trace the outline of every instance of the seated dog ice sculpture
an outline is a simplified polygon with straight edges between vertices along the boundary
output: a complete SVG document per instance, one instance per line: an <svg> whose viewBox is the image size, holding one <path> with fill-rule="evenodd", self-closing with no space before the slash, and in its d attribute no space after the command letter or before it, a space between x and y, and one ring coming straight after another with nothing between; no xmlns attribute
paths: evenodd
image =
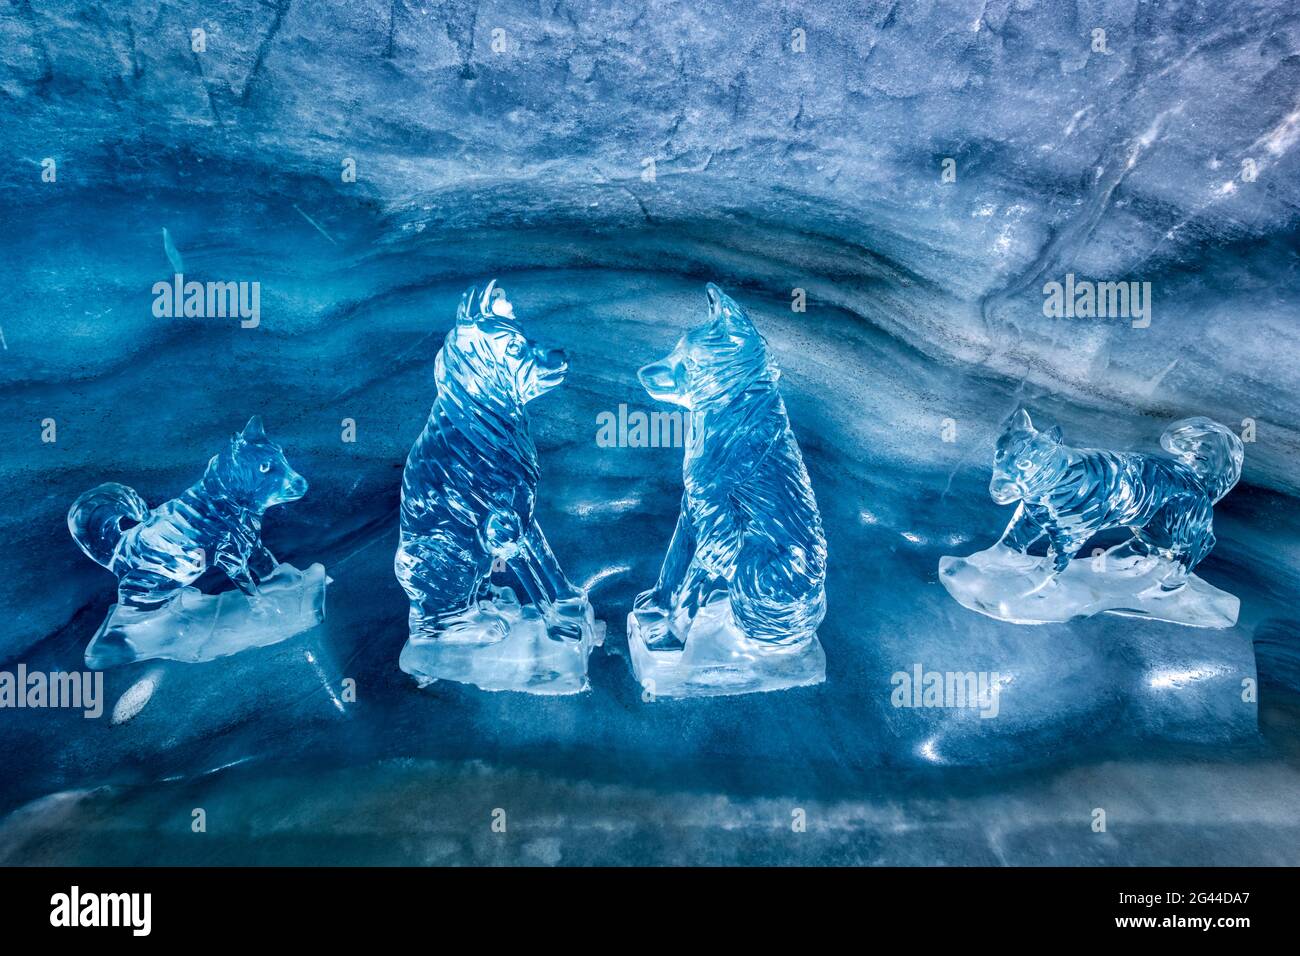
<svg viewBox="0 0 1300 956"><path fill-rule="evenodd" d="M318 624L324 617L325 572L317 563L304 572L277 561L261 540L262 515L269 507L301 499L307 488L306 480L289 466L282 449L266 436L260 418L254 416L223 452L211 458L203 477L182 494L151 511L136 492L123 484L105 483L82 494L69 509L68 524L74 540L88 556L118 576L118 601L85 652L88 665L97 668L151 658L203 662L251 647L276 643ZM239 592L206 596L191 586L211 564L216 566L238 586Z"/></svg>
<svg viewBox="0 0 1300 956"><path fill-rule="evenodd" d="M815 632L825 613L825 539L813 491L777 385L779 373L769 360L765 341L741 307L714 284L707 285L708 318L684 335L668 358L640 370L640 381L653 398L685 407L692 417L683 469L685 490L679 519L656 587L639 595L628 620L628 637L634 673L649 693L672 697L751 692L820 683L825 677L825 656Z"/></svg>
<svg viewBox="0 0 1300 956"><path fill-rule="evenodd" d="M997 443L990 493L999 504L1020 502L1010 523L995 546L966 558L946 556L940 561L940 580L962 605L990 616L1022 623L1063 621L1104 611L1206 627L1230 627L1236 622L1239 599L1208 584L1191 572L1213 547L1213 506L1237 483L1243 464L1243 442L1226 427L1200 416L1171 424L1161 437L1161 446L1174 457L1073 448L1063 444L1060 427L1038 430L1022 408L1008 420ZM1132 534L1128 539L1087 559L1072 560L1095 534L1122 527ZM1027 552L1039 540L1046 539L1046 557L1034 557Z"/></svg>
<svg viewBox="0 0 1300 956"><path fill-rule="evenodd" d="M437 394L424 429L410 452L403 475L396 576L410 599L409 636L399 664L423 686L442 678L490 689L569 694L587 688L586 663L591 649L603 640L604 624L596 621L584 591L567 581L533 514L540 469L524 405L562 383L568 366L564 354L527 339L509 301L493 281L480 296L474 288L464 294L454 324L435 360ZM522 593L522 603L512 587L492 584L493 570L510 574Z"/></svg>

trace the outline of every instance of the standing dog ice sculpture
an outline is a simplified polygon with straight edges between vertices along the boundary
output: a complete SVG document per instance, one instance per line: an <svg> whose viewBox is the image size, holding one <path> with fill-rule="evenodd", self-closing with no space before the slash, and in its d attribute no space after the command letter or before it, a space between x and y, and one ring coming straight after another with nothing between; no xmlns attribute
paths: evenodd
<svg viewBox="0 0 1300 956"><path fill-rule="evenodd" d="M1200 416L1171 424L1161 437L1161 446L1175 458L1072 448L1063 444L1059 426L1040 432L1022 408L1009 419L997 443L990 494L1000 504L1020 502L1008 527L993 547L965 558L946 556L940 560L940 581L962 605L992 617L1022 623L1059 622L1104 611L1204 627L1228 628L1236 622L1240 602L1235 596L1216 589L1191 572L1213 547L1212 508L1237 482L1243 465L1243 444L1228 428ZM1085 559L1071 559L1096 533L1119 528L1130 530L1131 538ZM1030 556L1027 549L1046 537L1047 557Z"/></svg>
<svg viewBox="0 0 1300 956"><path fill-rule="evenodd" d="M552 694L576 692L587 688L587 656L603 640L604 624L595 620L584 591L568 582L533 515L539 467L524 405L562 383L568 366L562 351L543 349L526 338L503 291L492 282L480 297L473 288L463 296L456 320L434 362L437 396L423 431L410 451L403 475L399 542L394 571L410 600L409 638L398 663L423 686L439 678L474 684L486 690L513 690ZM523 593L522 605L511 587L493 586L491 573L508 569Z"/></svg>
<svg viewBox="0 0 1300 956"><path fill-rule="evenodd" d="M685 454L681 513L656 587L639 595L628 619L628 639L635 676L652 694L673 697L751 692L820 683L825 678L825 656L815 632L825 613L825 539L813 491L777 385L779 372L769 361L765 342L741 307L713 284L707 285L708 319L685 335L666 359L641 369L639 379L652 397L690 409L692 440Z"/></svg>
<svg viewBox="0 0 1300 956"><path fill-rule="evenodd" d="M84 654L89 667L104 667L146 659L206 661L252 647L274 644L323 621L326 578L322 565L312 564L305 573L277 561L261 540L262 514L271 506L297 500L306 493L307 481L290 467L280 446L268 439L259 417L253 417L223 452L211 458L202 479L179 496L151 511L135 490L117 483L104 483L82 494L69 509L68 526L80 549L119 578L118 600ZM207 596L191 586L211 563L220 569L239 587L238 591Z"/></svg>

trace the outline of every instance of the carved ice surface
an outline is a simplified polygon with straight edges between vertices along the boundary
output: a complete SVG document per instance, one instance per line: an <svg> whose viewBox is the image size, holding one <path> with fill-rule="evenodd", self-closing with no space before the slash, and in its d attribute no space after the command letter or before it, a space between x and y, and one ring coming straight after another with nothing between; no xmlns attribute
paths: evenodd
<svg viewBox="0 0 1300 956"><path fill-rule="evenodd" d="M1073 448L1063 444L1059 426L1040 432L1022 408L1008 420L997 443L990 493L999 504L1021 502L1000 540L993 547L963 559L945 555L940 561L940 581L962 605L995 618L1021 623L1061 622L1105 611L1202 627L1227 628L1237 622L1239 599L1204 582L1191 572L1213 547L1213 506L1240 478L1244 455L1241 439L1225 427L1200 416L1169 425L1160 443L1174 458ZM1100 532L1126 528L1133 536L1091 557L1074 560L1074 555ZM1044 537L1048 544L1046 557L1030 556L1028 549Z"/></svg>
<svg viewBox="0 0 1300 956"><path fill-rule="evenodd" d="M466 292L435 364L437 395L422 433L410 451L403 474L400 519L402 533L393 568L410 601L409 638L398 663L423 686L439 678L469 683L487 690L513 690L553 694L587 689L586 662L591 649L603 642L604 624L596 621L584 591L567 580L533 514L540 469L524 405L562 383L568 366L563 351L542 348L525 336L503 291L491 282L480 297L474 288ZM493 573L511 576L525 600L521 603L514 588L494 585Z"/></svg>
<svg viewBox="0 0 1300 956"><path fill-rule="evenodd" d="M88 556L118 576L118 600L85 651L88 666L103 667L156 658L198 662L277 642L316 625L324 618L324 592L328 580L321 565L312 565L305 573L277 561L261 539L262 514L271 506L297 500L307 492L307 481L290 467L281 448L267 437L259 417L254 416L223 452L212 457L200 481L152 511L133 489L117 483L100 484L79 496L68 511L67 524L76 543ZM225 573L243 593L207 596L191 586L211 564Z"/></svg>
<svg viewBox="0 0 1300 956"><path fill-rule="evenodd" d="M198 666L160 660L105 672L105 719L54 709L0 710L0 863L208 863L215 851L186 828L196 787L158 779L202 776L201 791L224 791L222 860L265 861L270 833L279 863L542 863L671 864L1300 864L1300 763L1294 759L1300 698L1300 244L1300 140L1295 3L970 3L793 4L786 0L590 4L234 3L43 0L3 5L5 216L0 267L8 294L0 324L0 472L7 495L0 513L0 669L75 670L117 583L79 553L62 527L69 502L102 479L131 483L155 506L191 484L237 426L258 410L312 484L305 499L268 514L264 538L278 557L329 568L329 619L300 637ZM668 414L635 380L693 321L705 278L735 293L767 339L828 538L827 682L801 691L647 704L625 661L595 653L583 698L484 693L447 682L424 694L396 666L410 606L392 573L402 465L433 401L430 367L464 287L509 269L508 289L531 334L571 352L564 388L528 409L542 467L541 523L570 580L585 585L617 651L635 595L655 583L682 499L681 450L592 447L595 417L620 405ZM1145 451L1169 420L1200 413L1236 429L1247 414L1259 424L1241 482L1214 510L1215 548L1193 573L1241 598L1237 626L1216 631L1110 615L1027 627L970 612L936 582L938 559L991 545L1012 514L987 496L992 443L1017 401L1061 424L1070 443ZM179 272L206 280L262 280L262 323L151 315L150 286ZM1151 322L1044 316L1044 282L1079 279L1153 281ZM891 673L929 671L1011 675L993 720L967 708L893 707ZM484 788L548 821L539 839L476 840ZM112 702L157 667L161 681L137 717L114 727ZM354 678L358 698L342 714L299 646L308 644L335 694ZM210 18L224 33L203 55L173 55ZM806 833L790 839L790 808L815 798ZM488 48L488 16L511 40L509 56ZM1088 810L1103 804L1111 835L1089 832ZM446 834L408 840L414 813ZM359 801L375 840L353 839ZM1092 50L1092 26L1107 28L1109 55ZM45 418L58 420L57 444L37 439ZM339 441L343 415L357 421L356 443ZM807 31L806 53L789 49L794 26ZM792 285L807 291L807 312L791 309ZM179 270L164 251L163 225L183 263Z"/></svg>
<svg viewBox="0 0 1300 956"><path fill-rule="evenodd" d="M314 627L324 621L326 584L331 583L322 565L314 563L303 572L283 562L267 577L260 580L254 598L236 590L209 596L192 587L181 588L161 607L148 611L122 604L113 605L107 619L86 650L85 659L88 667L104 668L139 660L162 659L192 662L208 661L250 648L271 645Z"/></svg>
<svg viewBox="0 0 1300 956"><path fill-rule="evenodd" d="M628 619L628 640L635 676L652 694L669 697L740 693L819 683L825 679L825 656L815 632L825 614L826 543L813 491L777 385L780 371L769 361L765 342L743 309L711 282L707 287L709 312L705 321L685 334L668 357L639 371L640 381L653 398L685 407L693 416L683 466L685 490L679 519L656 586L638 595Z"/></svg>

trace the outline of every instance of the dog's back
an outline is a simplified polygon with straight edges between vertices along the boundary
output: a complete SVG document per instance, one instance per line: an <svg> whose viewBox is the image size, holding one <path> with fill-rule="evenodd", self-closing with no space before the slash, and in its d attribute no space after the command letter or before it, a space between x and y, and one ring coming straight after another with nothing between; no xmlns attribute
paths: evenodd
<svg viewBox="0 0 1300 956"><path fill-rule="evenodd" d="M1160 456L1134 452L1118 453L1095 449L1072 449L1068 450L1071 464L1041 503L1046 506L1059 524L1097 530L1126 526L1139 527L1148 523L1159 509L1175 499L1184 499L1190 507L1201 501L1210 504L1207 492L1194 472L1179 462Z"/></svg>
<svg viewBox="0 0 1300 956"><path fill-rule="evenodd" d="M174 580L179 584L189 584L201 574L229 529L227 525L213 520L211 499L205 495L200 482L152 511L146 520L125 532L118 554L117 566L119 573L154 574Z"/></svg>

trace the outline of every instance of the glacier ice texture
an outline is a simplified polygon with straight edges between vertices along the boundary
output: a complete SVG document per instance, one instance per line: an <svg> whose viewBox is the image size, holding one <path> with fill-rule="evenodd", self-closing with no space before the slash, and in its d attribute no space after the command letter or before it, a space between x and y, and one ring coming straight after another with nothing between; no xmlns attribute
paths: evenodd
<svg viewBox="0 0 1300 956"><path fill-rule="evenodd" d="M408 455L402 479L399 544L393 567L409 601L409 639L400 656L400 666L424 687L436 680L453 680L486 689L551 694L575 693L587 688L587 657L603 641L604 623L596 621L585 593L567 580L534 514L540 468L524 405L561 384L569 366L563 352L528 340L503 290L493 280L481 294L472 287L463 296L453 325L435 359L436 397L424 428ZM494 584L493 574L509 575L515 586Z"/></svg>
<svg viewBox="0 0 1300 956"><path fill-rule="evenodd" d="M1213 507L1239 481L1244 457L1242 439L1225 427L1201 416L1175 422L1161 435L1161 446L1174 457L1073 448L1064 444L1060 427L1039 430L1022 407L1007 420L996 444L990 494L998 504L1020 503L1002 536L992 547L965 558L941 557L939 579L956 600L972 610L1015 623L1061 622L1105 612L1202 627L1229 628L1236 623L1240 601L1191 573L1214 547ZM1099 534L1118 530L1128 533L1124 539L1083 559L1075 555ZM1028 550L1045 538L1047 555L1036 558Z"/></svg>
<svg viewBox="0 0 1300 956"><path fill-rule="evenodd" d="M639 380L653 400L682 406L690 415L683 465L684 489L680 514L655 587L639 594L628 618L628 644L635 676L650 695L680 697L776 690L821 683L825 678L826 657L815 631L825 615L826 542L810 480L778 387L779 371L769 357L766 342L742 307L711 282L706 288L708 310L705 319L684 334L668 357L640 369Z"/></svg>
<svg viewBox="0 0 1300 956"><path fill-rule="evenodd" d="M118 599L85 650L85 661L92 669L154 659L201 662L284 640L319 624L324 617L324 594L328 579L319 563L304 572L277 561L261 539L262 521L266 509L303 498L308 482L290 466L281 447L266 436L260 417L254 415L223 451L212 457L200 481L152 511L134 490L118 483L103 483L79 495L67 513L67 526L82 552L118 577ZM240 593L207 595L191 586L212 565L238 587Z"/></svg>
<svg viewBox="0 0 1300 956"><path fill-rule="evenodd" d="M0 863L479 862L1161 865L1300 864L1300 321L1300 38L1292 5L1282 0L791 5L785 0L540 5L523 1L229 3L47 0L0 6L0 144L6 157L0 284L8 291L0 324L1 668L77 669L117 583L80 553L63 528L68 503L92 484L120 476L152 504L174 496L253 409L261 412L313 489L265 522L265 541L279 559L330 568L329 617L310 632L202 665L145 661L102 672L123 723L55 710L0 710ZM682 450L595 445L598 415L656 408L635 377L694 321L709 278L740 301L768 340L827 536L826 682L781 693L646 702L629 666L624 622L637 594L655 582L682 506ZM444 680L421 693L395 664L408 634L408 600L393 574L403 462L430 409L432 363L466 286L499 275L534 336L571 354L563 389L527 407L544 474L535 511L564 570L610 627L584 695L489 694ZM1190 414L1256 428L1239 485L1214 508L1216 545L1194 574L1241 600L1235 626L1219 631L1109 615L1025 627L969 611L939 583L938 559L987 547L1010 516L988 496L991 452L1003 419L1022 404L1080 444L1150 451L1167 423ZM150 286L180 271L193 280L261 280L261 324L151 314ZM1044 316L1042 287L1067 276L1152 282L1150 323ZM994 719L967 708L892 706L891 675L924 672L1008 675ZM485 787L529 811L528 832L504 842L481 826ZM239 828L207 842L172 824L222 797ZM1100 804L1124 826L1093 835L1087 813ZM809 809L808 833L789 838L789 807ZM219 26L196 57L189 29ZM1093 51L1089 26L1106 28L1108 53ZM38 439L44 418L58 421L57 443ZM806 31L806 52L789 49L792 28ZM504 55L489 46L498 26L511 43ZM356 421L356 441L340 441L340 420Z"/></svg>

